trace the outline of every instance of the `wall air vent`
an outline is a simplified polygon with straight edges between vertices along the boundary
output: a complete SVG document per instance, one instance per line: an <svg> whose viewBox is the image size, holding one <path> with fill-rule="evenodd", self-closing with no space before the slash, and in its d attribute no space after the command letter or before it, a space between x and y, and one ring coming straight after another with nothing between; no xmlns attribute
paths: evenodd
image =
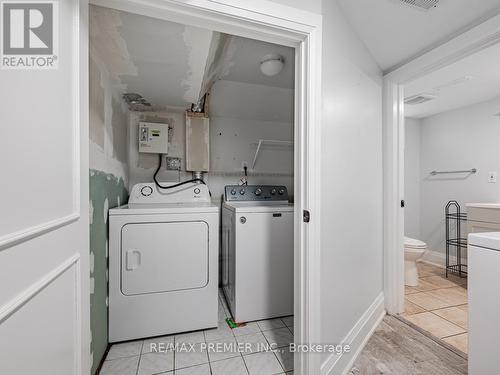
<svg viewBox="0 0 500 375"><path fill-rule="evenodd" d="M405 4L419 9L427 11L437 7L439 0L401 0L399 1Z"/></svg>
<svg viewBox="0 0 500 375"><path fill-rule="evenodd" d="M437 96L433 94L420 94L416 95L410 96L404 99L404 103L407 105L416 105L425 103L432 100L436 99Z"/></svg>

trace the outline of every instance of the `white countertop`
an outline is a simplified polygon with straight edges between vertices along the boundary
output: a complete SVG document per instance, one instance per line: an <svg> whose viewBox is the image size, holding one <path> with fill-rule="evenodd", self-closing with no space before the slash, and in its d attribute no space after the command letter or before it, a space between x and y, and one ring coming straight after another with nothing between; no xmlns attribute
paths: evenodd
<svg viewBox="0 0 500 375"><path fill-rule="evenodd" d="M468 203L467 202L466 207L481 208L500 209L500 203Z"/></svg>
<svg viewBox="0 0 500 375"><path fill-rule="evenodd" d="M488 249L500 251L500 232L489 232L487 233L473 233L469 235L469 245L472 246L480 247Z"/></svg>

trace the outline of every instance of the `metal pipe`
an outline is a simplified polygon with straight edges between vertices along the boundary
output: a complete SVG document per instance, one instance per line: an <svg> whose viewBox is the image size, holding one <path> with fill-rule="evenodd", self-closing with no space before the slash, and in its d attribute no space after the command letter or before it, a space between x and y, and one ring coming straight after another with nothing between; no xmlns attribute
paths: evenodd
<svg viewBox="0 0 500 375"><path fill-rule="evenodd" d="M203 181L203 172L192 172L192 179L202 179Z"/></svg>

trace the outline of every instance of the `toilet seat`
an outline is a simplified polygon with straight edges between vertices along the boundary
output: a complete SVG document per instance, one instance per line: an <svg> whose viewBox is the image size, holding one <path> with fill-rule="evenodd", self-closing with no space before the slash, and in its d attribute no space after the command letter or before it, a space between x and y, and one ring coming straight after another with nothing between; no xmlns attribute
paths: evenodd
<svg viewBox="0 0 500 375"><path fill-rule="evenodd" d="M414 249L425 249L427 248L427 244L424 242L416 239L408 238L410 237L405 237L404 242L404 246L405 248Z"/></svg>

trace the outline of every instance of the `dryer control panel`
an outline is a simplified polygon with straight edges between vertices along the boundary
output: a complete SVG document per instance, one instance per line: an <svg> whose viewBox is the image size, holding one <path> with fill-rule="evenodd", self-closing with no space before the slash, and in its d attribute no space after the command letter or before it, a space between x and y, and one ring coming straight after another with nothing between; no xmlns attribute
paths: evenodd
<svg viewBox="0 0 500 375"><path fill-rule="evenodd" d="M225 188L225 201L265 201L288 202L289 198L286 186L270 185L227 185Z"/></svg>
<svg viewBox="0 0 500 375"><path fill-rule="evenodd" d="M161 189L157 187L155 183L140 183L133 186L128 203L131 204L157 204L190 203L195 203L200 202L209 203L211 202L209 190L206 185L196 183L181 185L181 186L169 189ZM173 185L176 183L163 183L166 185Z"/></svg>

